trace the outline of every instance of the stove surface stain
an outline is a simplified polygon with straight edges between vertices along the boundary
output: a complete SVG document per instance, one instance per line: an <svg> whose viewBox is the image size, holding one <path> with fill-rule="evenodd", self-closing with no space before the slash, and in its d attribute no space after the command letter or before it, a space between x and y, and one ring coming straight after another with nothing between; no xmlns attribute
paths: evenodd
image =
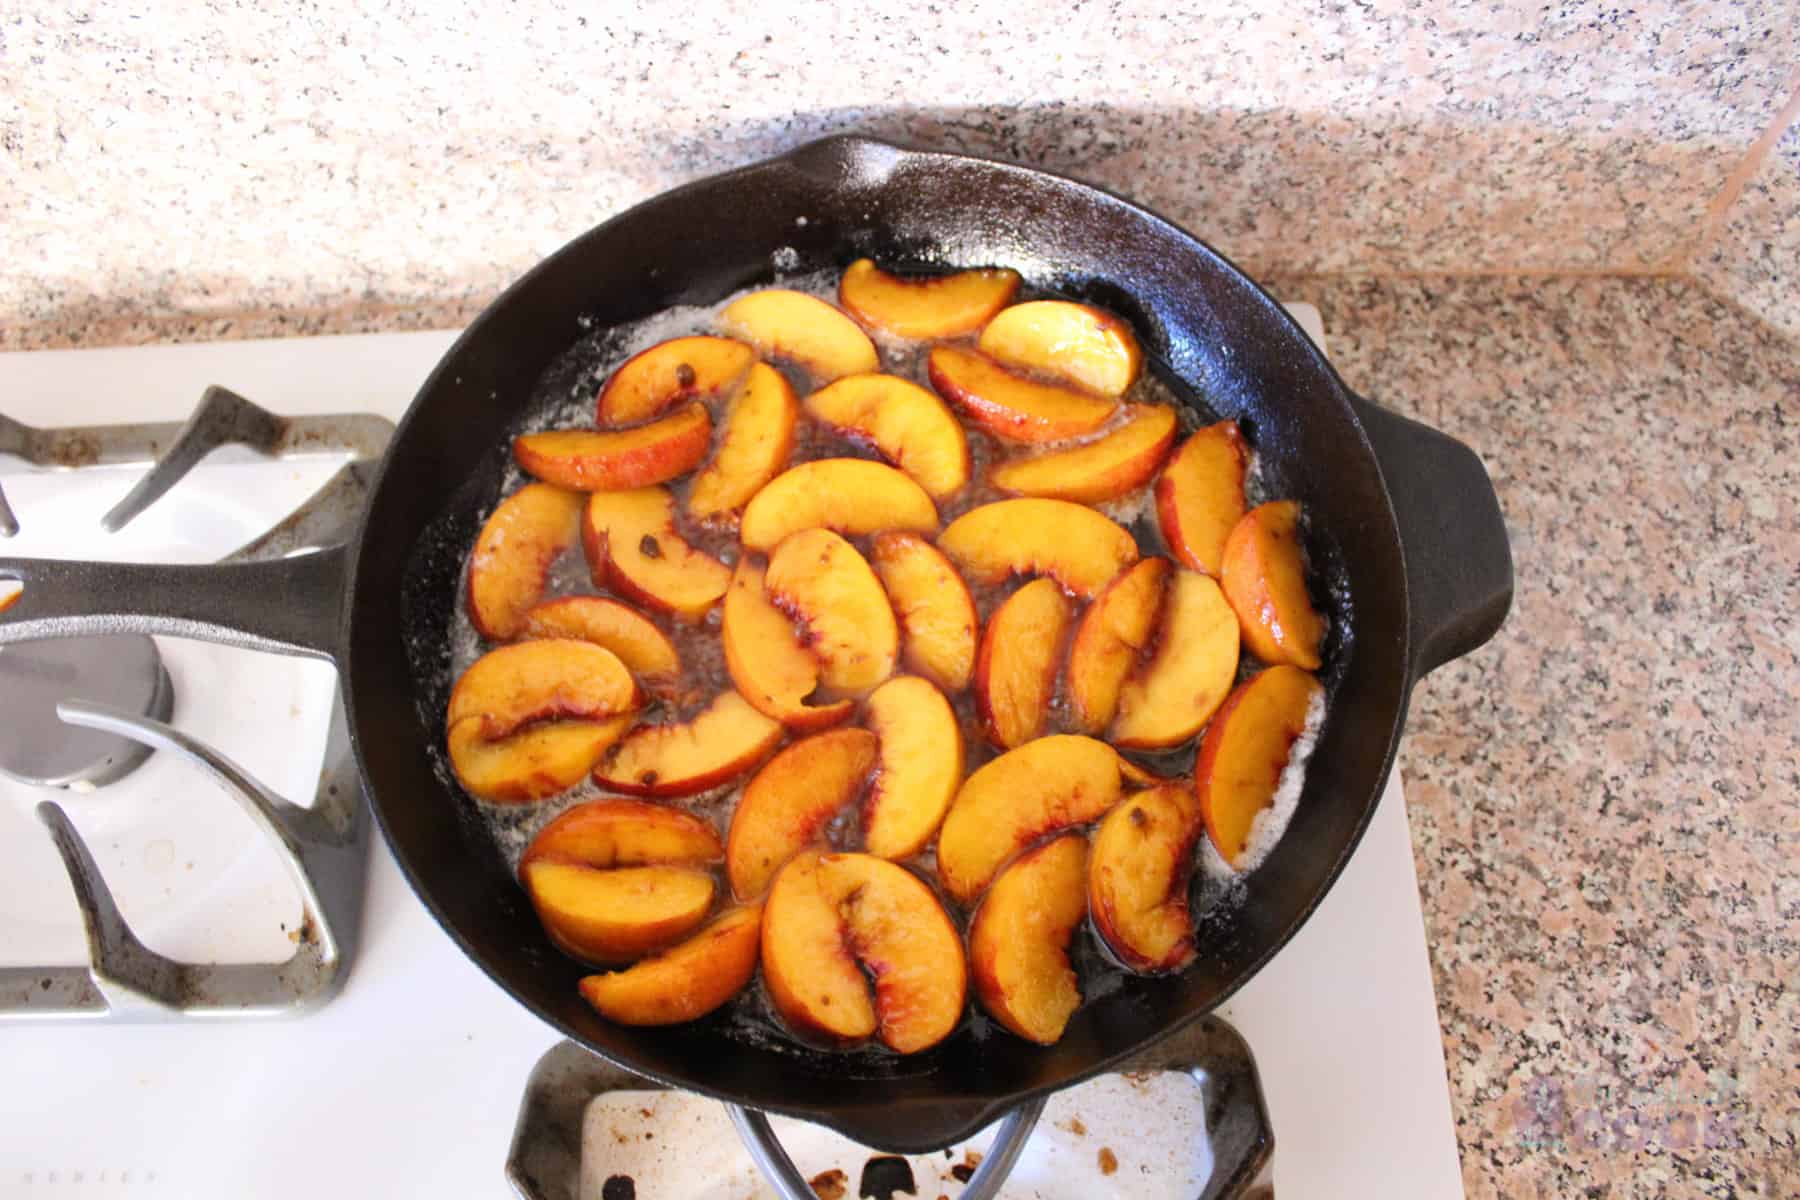
<svg viewBox="0 0 1800 1200"><path fill-rule="evenodd" d="M864 1165L857 1193L862 1200L892 1200L896 1193L917 1195L917 1187L911 1166L907 1159L895 1156L877 1156L869 1159Z"/></svg>

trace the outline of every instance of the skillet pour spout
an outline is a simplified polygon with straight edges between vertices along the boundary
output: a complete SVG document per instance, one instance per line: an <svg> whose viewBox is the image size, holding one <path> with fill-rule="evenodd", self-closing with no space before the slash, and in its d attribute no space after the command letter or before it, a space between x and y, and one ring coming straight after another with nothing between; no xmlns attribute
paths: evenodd
<svg viewBox="0 0 1800 1200"><path fill-rule="evenodd" d="M541 262L479 316L424 383L388 449L359 529L345 545L302 558L223 568L0 562L0 578L24 579L25 595L0 617L0 641L127 630L195 636L336 659L367 793L405 876L450 937L492 980L563 1035L642 1076L746 1106L818 1120L880 1150L915 1153L959 1141L1003 1113L1106 1070L1202 1017L1230 996L1294 935L1328 891L1364 832L1391 766L1413 687L1426 673L1492 638L1510 607L1513 567L1499 503L1481 461L1467 446L1355 396L1277 302L1200 239L1101 188L1022 166L843 135L667 192L605 222ZM551 948L499 852L456 813L467 803L442 768L442 717L455 597L468 545L500 494L511 435L542 372L589 332L682 304L709 303L787 271L838 268L863 255L897 270L1010 265L1035 289L1101 304L1127 317L1171 386L1246 428L1272 493L1300 500L1311 517L1308 539L1342 566L1341 629L1330 651L1333 695L1294 823L1234 903L1204 916L1197 963L1175 978L1126 978L1079 1010L1058 1045L1032 1046L971 1020L945 1044L912 1060L838 1055L744 1039L723 1018L659 1030L610 1025L578 998L580 967Z"/></svg>

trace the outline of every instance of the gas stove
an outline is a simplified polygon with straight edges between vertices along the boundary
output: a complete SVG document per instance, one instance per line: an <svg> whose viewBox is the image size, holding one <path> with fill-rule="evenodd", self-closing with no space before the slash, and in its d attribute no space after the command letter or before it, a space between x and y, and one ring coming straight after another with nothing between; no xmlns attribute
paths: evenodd
<svg viewBox="0 0 1800 1200"><path fill-rule="evenodd" d="M581 1074L597 1096L611 1088L666 1131L662 1147L692 1145L723 1196L756 1186L742 1148L709 1132L714 1106L690 1097L637 1093L564 1043L466 962L408 889L379 836L351 837L315 898L337 957L328 978L249 1009L305 1013L277 1021L181 1019L245 1011L201 987L177 995L130 987L81 990L97 954L70 876L71 831L135 941L153 955L240 973L294 960L319 933L293 865L258 814L301 823L351 801L329 664L157 637L154 664L140 667L124 708L65 708L63 717L115 736L71 767L39 764L35 782L0 779L0 1018L32 1006L6 1003L7 981L66 998L34 1005L42 1021L0 1021L0 1056L9 1085L0 1101L0 1196L505 1195L511 1184L529 1193L519 1169L554 1080ZM1284 1196L1460 1196L1461 1180L1411 848L1396 768L1363 844L1309 925L1219 1013L1248 1041L1274 1132L1273 1187ZM222 384L267 412L301 420L353 413L395 420L454 334L425 333L0 355L0 413L35 428L143 426L181 421L210 386ZM312 443L310 456L270 458L226 451L205 459L113 535L101 522L128 493L145 498L143 462L30 472L0 449L0 479L19 527L0 554L197 563L236 553L279 554L317 528L261 537L341 476L367 445ZM1194 1178L1193 1129L1165 1120L1152 1133L1133 1124L1129 1104L1104 1101L1104 1078L1077 1096L1081 1142L1054 1100L1003 1195L1146 1195L1152 1157L1177 1164L1160 1188ZM777 1122L802 1166L847 1152L791 1122ZM580 1195L602 1196L617 1176L602 1162L582 1163ZM636 1150L636 1194L656 1196L656 1155ZM1138 1142L1104 1144L1104 1111L1116 1111ZM586 1120L590 1155L623 1146L595 1125L598 1101ZM1317 312L1302 304L1294 311L1321 342Z"/></svg>

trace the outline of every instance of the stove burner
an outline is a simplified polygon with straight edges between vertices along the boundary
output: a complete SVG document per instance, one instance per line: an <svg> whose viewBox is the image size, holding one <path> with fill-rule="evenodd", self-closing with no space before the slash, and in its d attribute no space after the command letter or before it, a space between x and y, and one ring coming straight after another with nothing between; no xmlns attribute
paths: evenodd
<svg viewBox="0 0 1800 1200"><path fill-rule="evenodd" d="M51 639L0 648L0 694L6 697L6 719L0 722L0 773L22 783L50 787L100 787L126 776L147 758L152 750L142 742L64 723L57 715L57 704L73 700L99 704L166 722L173 706L173 688L153 640L141 635Z"/></svg>

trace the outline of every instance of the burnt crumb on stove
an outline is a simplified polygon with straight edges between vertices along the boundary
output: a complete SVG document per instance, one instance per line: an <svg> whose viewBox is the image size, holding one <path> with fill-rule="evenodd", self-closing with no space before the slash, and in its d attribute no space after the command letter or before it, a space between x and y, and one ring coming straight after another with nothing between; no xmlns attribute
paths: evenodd
<svg viewBox="0 0 1800 1200"><path fill-rule="evenodd" d="M1108 1147L1102 1147L1098 1153L1098 1162L1101 1173L1107 1176L1114 1174L1118 1168L1118 1160L1116 1154Z"/></svg>
<svg viewBox="0 0 1800 1200"><path fill-rule="evenodd" d="M636 1200L635 1179L628 1175L614 1175L606 1178L601 1191L602 1200Z"/></svg>
<svg viewBox="0 0 1800 1200"><path fill-rule="evenodd" d="M959 1182L967 1184L982 1161L984 1156L978 1151L970 1150L965 1153L964 1161L955 1165L951 1169L952 1176Z"/></svg>
<svg viewBox="0 0 1800 1200"><path fill-rule="evenodd" d="M1083 1136L1087 1133L1087 1129L1085 1125L1079 1117L1072 1117L1064 1126L1068 1132L1077 1137Z"/></svg>
<svg viewBox="0 0 1800 1200"><path fill-rule="evenodd" d="M863 1167L858 1189L859 1200L891 1200L897 1192L917 1196L917 1187L910 1163L904 1158L893 1156L877 1156L869 1159Z"/></svg>
<svg viewBox="0 0 1800 1200"><path fill-rule="evenodd" d="M660 559L662 555L661 547L654 535L646 534L641 539L639 549L644 556L651 559Z"/></svg>
<svg viewBox="0 0 1800 1200"><path fill-rule="evenodd" d="M647 1107L640 1107L639 1111L641 1116L647 1118L653 1117L654 1113L652 1109Z"/></svg>
<svg viewBox="0 0 1800 1200"><path fill-rule="evenodd" d="M847 1189L849 1179L843 1170L834 1168L823 1172L813 1177L808 1183L819 1200L841 1200Z"/></svg>
<svg viewBox="0 0 1800 1200"><path fill-rule="evenodd" d="M953 1158L953 1151L947 1147L942 1152L945 1158L949 1159Z"/></svg>

